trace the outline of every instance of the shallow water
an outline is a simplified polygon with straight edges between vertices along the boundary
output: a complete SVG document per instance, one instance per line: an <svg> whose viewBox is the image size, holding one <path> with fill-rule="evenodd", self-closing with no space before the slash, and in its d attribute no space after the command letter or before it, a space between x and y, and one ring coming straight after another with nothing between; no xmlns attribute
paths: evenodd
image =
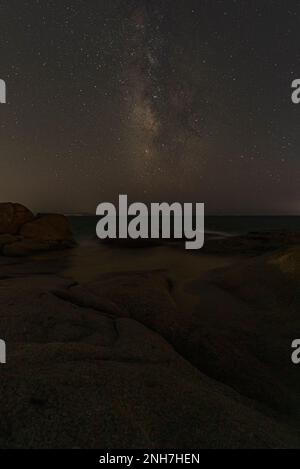
<svg viewBox="0 0 300 469"><path fill-rule="evenodd" d="M77 281L82 282L89 281L104 273L111 272L161 270L165 270L172 279L176 280L183 280L200 274L214 268L226 266L233 262L232 258L194 253L179 246L160 246L156 247L132 249L107 245L97 241L83 241L77 248L73 249L68 258L68 267L65 269L64 274L72 277Z"/></svg>

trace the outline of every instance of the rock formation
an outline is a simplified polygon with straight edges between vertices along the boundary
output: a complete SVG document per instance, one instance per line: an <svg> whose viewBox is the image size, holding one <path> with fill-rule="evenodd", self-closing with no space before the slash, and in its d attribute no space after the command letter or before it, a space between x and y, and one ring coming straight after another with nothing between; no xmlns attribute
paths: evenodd
<svg viewBox="0 0 300 469"><path fill-rule="evenodd" d="M34 217L33 213L23 205L16 203L0 203L0 234L17 234L22 226L26 223L32 221Z"/></svg>
<svg viewBox="0 0 300 469"><path fill-rule="evenodd" d="M68 248L74 246L74 241L68 220L64 215L54 214L41 214L34 216L32 212L23 205L15 203L0 203L0 252L6 256L26 256L38 252Z"/></svg>

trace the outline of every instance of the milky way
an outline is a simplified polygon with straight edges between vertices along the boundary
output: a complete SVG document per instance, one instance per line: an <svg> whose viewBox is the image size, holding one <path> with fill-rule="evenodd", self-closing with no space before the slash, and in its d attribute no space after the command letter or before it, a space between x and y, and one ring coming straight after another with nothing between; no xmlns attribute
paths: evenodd
<svg viewBox="0 0 300 469"><path fill-rule="evenodd" d="M197 157L197 166L201 168L201 163L205 164L205 155L201 155L201 120L197 107L193 109L196 90L194 85L185 77L178 75L178 67L169 60L172 44L175 38L170 34L164 34L165 28L165 23L171 3L165 2L164 8L158 8L148 4L135 7L129 10L124 53L126 59L124 69L124 90L128 116L128 125L127 132L129 153L132 157L132 168L145 193L155 191L161 184L162 194L166 184L176 184L177 188L185 185L194 169L194 158ZM184 66L180 47L178 61Z"/></svg>

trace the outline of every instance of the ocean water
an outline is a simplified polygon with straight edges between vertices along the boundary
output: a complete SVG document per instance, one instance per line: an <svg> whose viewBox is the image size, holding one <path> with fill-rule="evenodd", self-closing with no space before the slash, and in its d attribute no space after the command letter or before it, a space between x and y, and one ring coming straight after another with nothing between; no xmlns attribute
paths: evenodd
<svg viewBox="0 0 300 469"><path fill-rule="evenodd" d="M130 249L130 246L114 246L99 242L96 237L96 225L99 217L93 216L76 216L70 218L74 234L79 246L68 252L64 275L72 278L81 283L95 280L102 274L116 272L143 271L162 270L168 272L168 277L178 286L179 290L189 288L185 286L193 279L197 279L211 270L228 266L237 261L236 256L213 254L202 255L201 251L190 251L176 247L171 243L158 244L155 249ZM252 231L268 231L277 230L300 231L300 217L205 217L205 231L231 236ZM186 301L190 301L194 308L194 298L192 294Z"/></svg>
<svg viewBox="0 0 300 469"><path fill-rule="evenodd" d="M276 230L285 231L300 231L300 216L205 216L205 231L208 233L218 233L224 235L232 235L245 234L252 231L272 231ZM96 225L99 217L95 216L69 216L69 217L74 234L77 241L87 240L95 238L96 234Z"/></svg>

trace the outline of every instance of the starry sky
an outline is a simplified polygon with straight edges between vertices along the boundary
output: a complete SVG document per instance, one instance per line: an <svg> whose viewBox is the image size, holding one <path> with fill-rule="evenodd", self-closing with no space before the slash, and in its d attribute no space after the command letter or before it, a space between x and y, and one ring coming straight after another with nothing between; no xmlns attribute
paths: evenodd
<svg viewBox="0 0 300 469"><path fill-rule="evenodd" d="M0 173L1 201L19 201L38 211L57 211L71 213L95 213L96 207L102 201L115 201L119 193L127 193L132 201L196 201L205 203L207 214L300 214L300 107L291 103L291 81L300 77L300 2L292 0L76 0L0 0L0 78L6 80L8 104L0 106Z"/></svg>

